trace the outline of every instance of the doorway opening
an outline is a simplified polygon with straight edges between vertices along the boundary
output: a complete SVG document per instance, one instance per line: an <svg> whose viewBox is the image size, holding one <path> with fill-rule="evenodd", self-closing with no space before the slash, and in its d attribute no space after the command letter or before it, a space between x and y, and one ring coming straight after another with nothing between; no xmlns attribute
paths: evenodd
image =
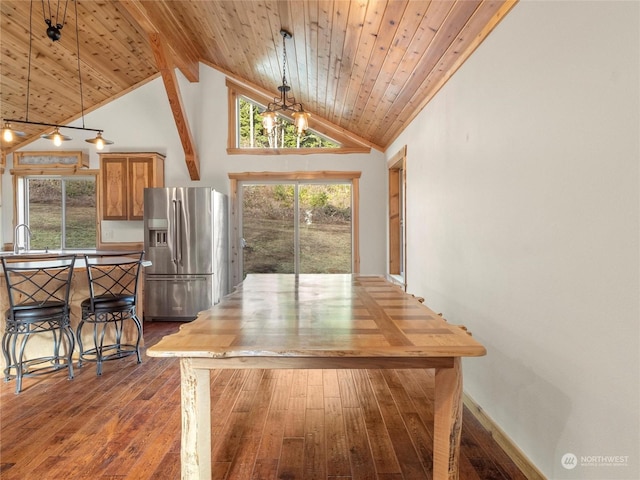
<svg viewBox="0 0 640 480"><path fill-rule="evenodd" d="M407 264L406 253L406 181L407 177L406 172L406 145L401 150L394 155L388 162L388 178L389 183L388 187L389 199L388 210L389 214L388 225L389 234L388 273L392 279L406 289L407 282L406 275L406 268Z"/></svg>

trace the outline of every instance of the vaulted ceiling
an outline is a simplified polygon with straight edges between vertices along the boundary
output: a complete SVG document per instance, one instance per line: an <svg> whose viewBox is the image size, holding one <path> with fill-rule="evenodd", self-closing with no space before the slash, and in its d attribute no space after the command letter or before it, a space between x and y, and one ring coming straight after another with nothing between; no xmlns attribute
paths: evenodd
<svg viewBox="0 0 640 480"><path fill-rule="evenodd" d="M379 150L387 147L451 76L513 6L514 0L308 0L189 1L169 0L77 0L2 0L0 4L1 118L26 119L30 121L65 124L114 99L157 77L162 69L177 67L189 81L198 81L198 61L217 69L235 80L274 96L282 78L282 27L294 35L287 41L288 79L294 95L312 115L312 120L321 119ZM28 135L11 144L1 143L4 153L26 145L46 130L38 126L14 125ZM51 13L55 23L63 24L61 40L54 42L47 37L44 17ZM78 63L82 82L82 106L81 102ZM78 35L76 39L76 6Z"/></svg>

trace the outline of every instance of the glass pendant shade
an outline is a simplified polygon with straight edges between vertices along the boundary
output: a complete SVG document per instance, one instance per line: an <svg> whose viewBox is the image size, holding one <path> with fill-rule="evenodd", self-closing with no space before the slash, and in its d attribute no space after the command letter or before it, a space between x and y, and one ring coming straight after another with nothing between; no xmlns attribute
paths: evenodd
<svg viewBox="0 0 640 480"><path fill-rule="evenodd" d="M299 135L303 133L304 131L308 129L308 119L310 115L307 112L302 111L293 113L294 123L297 129Z"/></svg>
<svg viewBox="0 0 640 480"><path fill-rule="evenodd" d="M266 111L262 114L263 118L263 126L267 131L270 135L273 130L276 124L276 113L272 111Z"/></svg>

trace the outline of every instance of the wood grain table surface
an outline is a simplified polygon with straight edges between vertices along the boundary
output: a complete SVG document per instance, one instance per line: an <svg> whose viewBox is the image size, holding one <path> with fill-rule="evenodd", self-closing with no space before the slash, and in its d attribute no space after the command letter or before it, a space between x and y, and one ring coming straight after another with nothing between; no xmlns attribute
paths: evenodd
<svg viewBox="0 0 640 480"><path fill-rule="evenodd" d="M462 406L462 384L461 357L483 356L486 349L462 329L448 323L426 306L380 276L318 274L314 275L252 274L219 304L200 313L197 319L183 325L178 333L166 337L147 350L148 356L181 358L182 414L182 479L211 479L211 432L209 370L224 368L293 368L308 369L365 368L436 368L434 432L434 479L457 479Z"/></svg>

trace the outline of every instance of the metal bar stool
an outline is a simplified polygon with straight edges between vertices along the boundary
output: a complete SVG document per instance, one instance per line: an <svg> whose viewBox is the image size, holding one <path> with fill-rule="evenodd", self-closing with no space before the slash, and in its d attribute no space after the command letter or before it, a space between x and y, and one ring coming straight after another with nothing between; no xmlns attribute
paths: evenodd
<svg viewBox="0 0 640 480"><path fill-rule="evenodd" d="M88 275L90 296L81 303L82 312L81 319L76 331L79 349L79 368L86 361L97 362L97 375L101 375L104 361L119 359L135 354L139 364L142 360L139 347L142 335L142 327L136 311L138 280L143 252L85 255L86 266ZM135 340L130 343L123 343L124 326L127 320L133 321L137 331ZM85 324L93 324L92 344L86 349L82 339L82 329Z"/></svg>
<svg viewBox="0 0 640 480"><path fill-rule="evenodd" d="M22 378L50 373L67 368L69 380L73 378L72 356L75 344L74 336L70 324L70 314L69 297L71 281L76 255L57 255L30 258L18 257L2 257L2 265L7 288L10 308L6 311L6 326L2 341L2 349L6 365L4 371L5 381L16 378L16 394L22 390ZM34 335L48 334L53 338L52 354L34 358L25 358L25 350L29 339Z"/></svg>

